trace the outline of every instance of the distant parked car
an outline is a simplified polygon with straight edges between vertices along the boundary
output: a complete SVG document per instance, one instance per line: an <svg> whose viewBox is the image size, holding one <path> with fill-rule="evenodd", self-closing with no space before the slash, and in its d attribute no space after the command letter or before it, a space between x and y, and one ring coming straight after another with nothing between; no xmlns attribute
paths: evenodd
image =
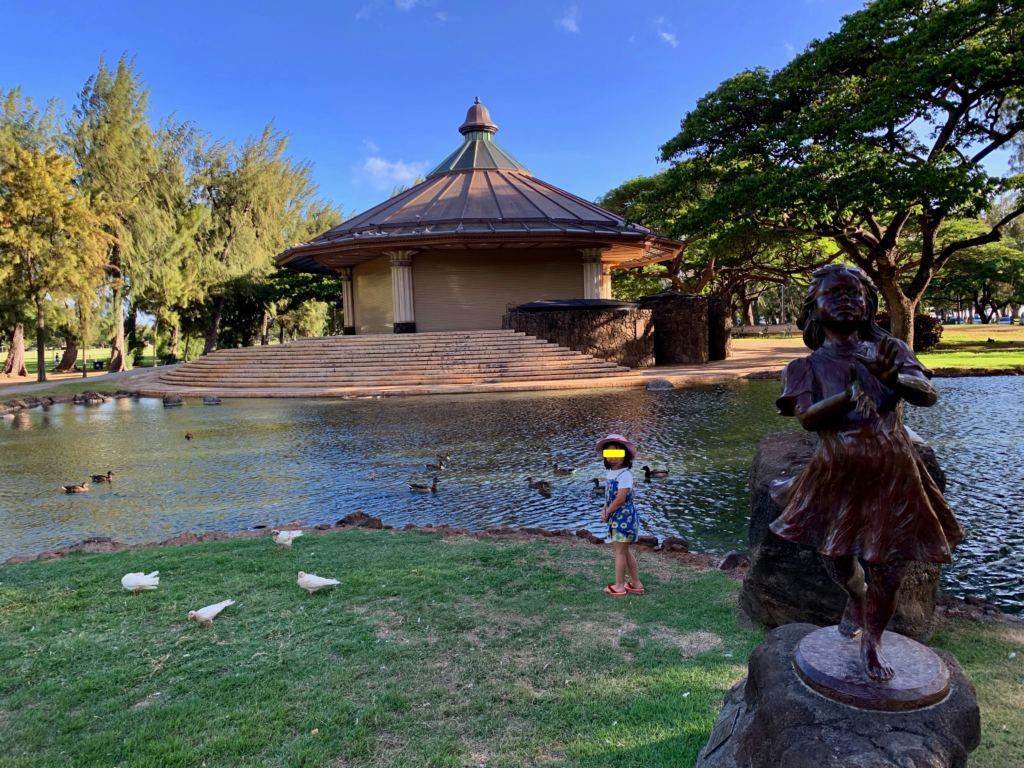
<svg viewBox="0 0 1024 768"><path fill-rule="evenodd" d="M973 323L976 324L980 324L981 322L981 318L979 315L975 314L973 317Z"/></svg>
<svg viewBox="0 0 1024 768"><path fill-rule="evenodd" d="M1005 317L1000 317L997 324L1003 324L1012 325L1012 318L1007 316Z"/></svg>
<svg viewBox="0 0 1024 768"><path fill-rule="evenodd" d="M944 324L952 324L957 325L964 324L964 319L957 317L953 318L950 318L946 320Z"/></svg>

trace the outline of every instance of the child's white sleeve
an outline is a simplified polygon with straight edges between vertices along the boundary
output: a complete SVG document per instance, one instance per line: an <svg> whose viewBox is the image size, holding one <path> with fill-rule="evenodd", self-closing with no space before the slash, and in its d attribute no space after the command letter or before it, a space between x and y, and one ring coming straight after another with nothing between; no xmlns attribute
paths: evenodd
<svg viewBox="0 0 1024 768"><path fill-rule="evenodd" d="M631 489L633 486L633 476L631 471L627 469L618 476L618 489Z"/></svg>

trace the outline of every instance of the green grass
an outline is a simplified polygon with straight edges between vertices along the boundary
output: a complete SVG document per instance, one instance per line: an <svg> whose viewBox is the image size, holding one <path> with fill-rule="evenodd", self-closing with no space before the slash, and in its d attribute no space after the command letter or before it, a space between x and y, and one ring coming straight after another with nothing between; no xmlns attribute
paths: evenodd
<svg viewBox="0 0 1024 768"><path fill-rule="evenodd" d="M93 348L87 351L87 359L88 371L90 375L97 375L106 371L111 352L110 348ZM36 350L26 350L25 363L29 376L33 378L37 375L38 369ZM144 363L140 366L133 366L130 357L128 361L129 368L143 367L151 367L153 360L152 350L150 346L142 359ZM59 353L54 350L46 350L46 366L47 372L51 372L55 367L54 356ZM93 371L93 362L97 360L103 361L104 367L103 371ZM76 364L81 367L81 350L79 350Z"/></svg>
<svg viewBox="0 0 1024 768"><path fill-rule="evenodd" d="M44 397L59 394L74 394L86 391L92 391L113 393L125 387L125 383L119 379L101 380L94 380L90 377L85 379L72 379L67 383L57 385L52 387L21 391L11 394L1 394L6 386L21 386L16 383L12 383L8 380L0 380L0 402L8 400L30 397ZM29 384L34 383L30 381L24 383Z"/></svg>
<svg viewBox="0 0 1024 768"><path fill-rule="evenodd" d="M923 364L930 368L950 367L967 368L1012 368L1024 366L1024 344L1018 349L996 351L940 351L918 354L919 358Z"/></svg>
<svg viewBox="0 0 1024 768"><path fill-rule="evenodd" d="M717 571L700 572L651 554L641 556L647 596L612 600L599 591L611 578L612 555L589 545L448 538L417 533L350 531L298 539L291 551L278 552L267 537L0 566L0 764L7 766L411 766L691 766L707 739L727 688L745 674L746 659L764 634L737 626L736 585ZM973 766L1024 767L1019 724L1024 654L1010 664L1007 649L1022 645L998 630L955 625L939 641L963 656L985 706L987 761ZM160 570L160 589L132 597L118 583L124 572ZM207 631L185 620L187 611L230 597L236 600ZM299 569L341 579L341 585L308 598L294 582ZM1011 735L1003 735L1002 723L1017 723Z"/></svg>

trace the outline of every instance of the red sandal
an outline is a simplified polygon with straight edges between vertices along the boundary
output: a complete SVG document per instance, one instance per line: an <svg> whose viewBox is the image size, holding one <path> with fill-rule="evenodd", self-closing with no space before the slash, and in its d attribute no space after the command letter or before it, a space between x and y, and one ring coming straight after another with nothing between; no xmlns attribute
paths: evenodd
<svg viewBox="0 0 1024 768"><path fill-rule="evenodd" d="M629 593L626 591L619 592L614 589L614 585L611 584L605 587L604 592L609 595L615 597L623 597Z"/></svg>
<svg viewBox="0 0 1024 768"><path fill-rule="evenodd" d="M625 585L626 592L634 594L641 595L645 594L645 591L642 587L638 589L634 587L632 582L627 582Z"/></svg>

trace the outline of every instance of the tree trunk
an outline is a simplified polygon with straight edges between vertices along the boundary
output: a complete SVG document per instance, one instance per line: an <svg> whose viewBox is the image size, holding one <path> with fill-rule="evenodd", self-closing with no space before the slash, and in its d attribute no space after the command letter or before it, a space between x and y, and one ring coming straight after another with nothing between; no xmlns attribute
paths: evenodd
<svg viewBox="0 0 1024 768"><path fill-rule="evenodd" d="M753 310L754 300L748 297L744 289L740 294L741 306L741 321L744 326L752 326L755 324Z"/></svg>
<svg viewBox="0 0 1024 768"><path fill-rule="evenodd" d="M279 342L281 345L285 344L285 329L283 324L280 324L279 327L280 331L279 336Z"/></svg>
<svg viewBox="0 0 1024 768"><path fill-rule="evenodd" d="M1020 322L1020 308L1021 308L1019 304L1011 304L1011 322Z"/></svg>
<svg viewBox="0 0 1024 768"><path fill-rule="evenodd" d="M157 359L159 322L159 316L154 316L153 341L153 358L152 367L156 367L158 363Z"/></svg>
<svg viewBox="0 0 1024 768"><path fill-rule="evenodd" d="M24 325L18 322L14 327L10 347L4 364L0 372L0 377L28 377L25 362Z"/></svg>
<svg viewBox="0 0 1024 768"><path fill-rule="evenodd" d="M123 288L119 288L114 292L113 309L115 327L114 334L111 340L111 353L108 372L118 372L127 370L127 366L125 354L125 332L123 302Z"/></svg>
<svg viewBox="0 0 1024 768"><path fill-rule="evenodd" d="M204 349L202 354L205 355L211 353L217 349L219 338L219 328L226 300L224 296L215 299L212 313L211 322L206 334Z"/></svg>
<svg viewBox="0 0 1024 768"><path fill-rule="evenodd" d="M77 361L78 349L77 344L73 335L70 331L65 334L65 340L66 348L57 367L52 371L55 373L68 373L77 371Z"/></svg>
<svg viewBox="0 0 1024 768"><path fill-rule="evenodd" d="M913 323L917 302L912 300L905 296L894 281L887 281L880 287L885 298L891 321L890 332L892 336L903 341L913 349L914 324Z"/></svg>
<svg viewBox="0 0 1024 768"><path fill-rule="evenodd" d="M37 382L43 382L47 381L46 370L45 330L45 316L42 296L37 296L35 301L36 305L37 319L37 332L36 336L37 356Z"/></svg>
<svg viewBox="0 0 1024 768"><path fill-rule="evenodd" d="M180 323L176 321L172 327L169 349L169 356L172 358L176 358L179 339L180 327Z"/></svg>
<svg viewBox="0 0 1024 768"><path fill-rule="evenodd" d="M184 362L189 362L189 348L191 336L191 327L186 334L184 348L184 354L183 358Z"/></svg>
<svg viewBox="0 0 1024 768"><path fill-rule="evenodd" d="M82 378L87 378L87 351L88 343L84 341L82 349ZM83 334L85 338L88 338L88 334Z"/></svg>
<svg viewBox="0 0 1024 768"><path fill-rule="evenodd" d="M260 336L261 340L261 346L269 346L269 312L264 309L262 316Z"/></svg>

